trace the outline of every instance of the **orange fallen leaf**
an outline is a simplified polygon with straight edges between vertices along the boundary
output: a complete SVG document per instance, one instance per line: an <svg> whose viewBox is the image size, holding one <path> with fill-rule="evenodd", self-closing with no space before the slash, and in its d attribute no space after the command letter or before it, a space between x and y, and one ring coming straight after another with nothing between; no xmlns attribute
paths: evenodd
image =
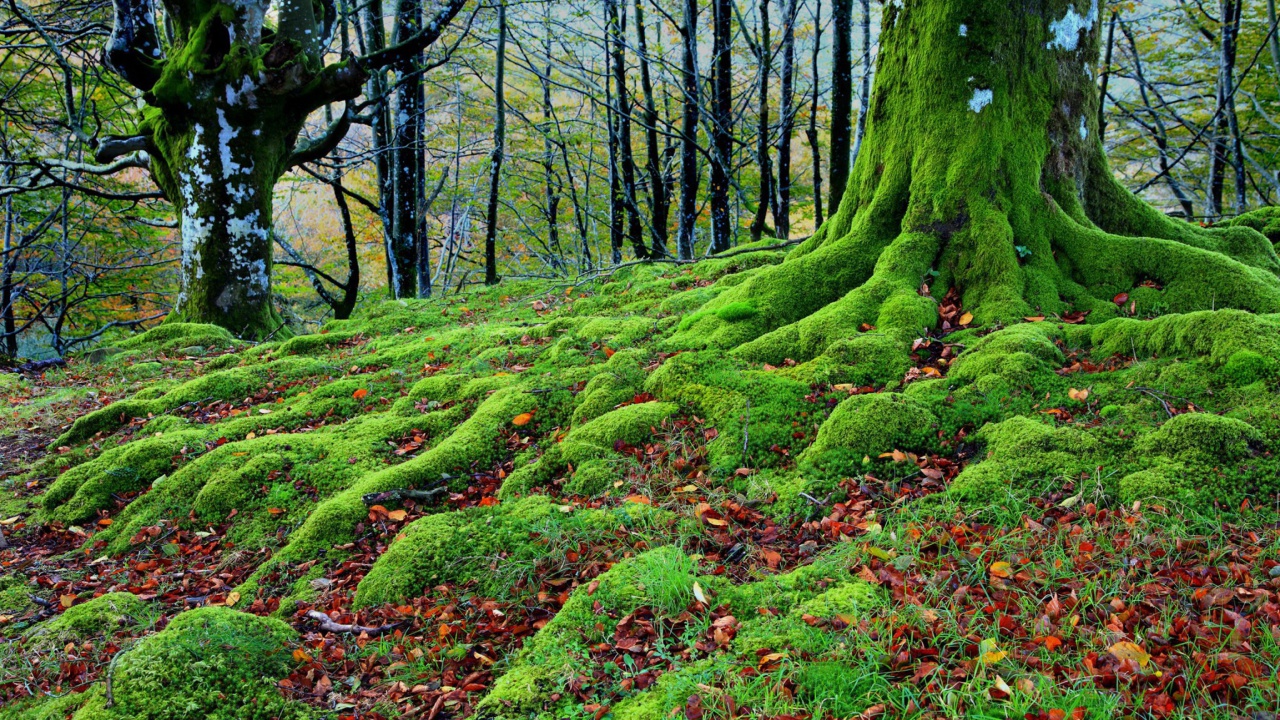
<svg viewBox="0 0 1280 720"><path fill-rule="evenodd" d="M990 574L993 576L1001 578L1008 578L1013 575L1011 566L1008 562L1000 561L991 564L989 568Z"/></svg>
<svg viewBox="0 0 1280 720"><path fill-rule="evenodd" d="M400 522L406 519L407 515L407 511L401 509L388 512L388 519L396 522Z"/></svg>
<svg viewBox="0 0 1280 720"><path fill-rule="evenodd" d="M606 346L602 348L606 358L610 358L617 352L610 347Z"/></svg>
<svg viewBox="0 0 1280 720"><path fill-rule="evenodd" d="M1044 639L1044 645L1047 650L1052 651L1063 645L1063 641L1056 636L1051 635Z"/></svg>
<svg viewBox="0 0 1280 720"><path fill-rule="evenodd" d="M515 416L512 420L512 424L518 426L523 426L531 422L534 416L533 412L526 412Z"/></svg>
<svg viewBox="0 0 1280 720"><path fill-rule="evenodd" d="M98 525L103 527L110 526L113 521L111 518L102 518L98 521Z"/></svg>
<svg viewBox="0 0 1280 720"><path fill-rule="evenodd" d="M357 400L362 400L367 396L369 391L365 388L359 388L353 392L352 397Z"/></svg>
<svg viewBox="0 0 1280 720"><path fill-rule="evenodd" d="M969 312L965 312L959 319L959 323L962 327L971 323L973 319L973 314Z"/></svg>
<svg viewBox="0 0 1280 720"><path fill-rule="evenodd" d="M1070 388L1068 391L1068 397L1073 400L1080 402L1085 402L1090 395L1090 391L1087 389L1082 389Z"/></svg>
<svg viewBox="0 0 1280 720"><path fill-rule="evenodd" d="M648 497L637 494L632 494L625 498L625 502L648 505L652 505L652 501Z"/></svg>

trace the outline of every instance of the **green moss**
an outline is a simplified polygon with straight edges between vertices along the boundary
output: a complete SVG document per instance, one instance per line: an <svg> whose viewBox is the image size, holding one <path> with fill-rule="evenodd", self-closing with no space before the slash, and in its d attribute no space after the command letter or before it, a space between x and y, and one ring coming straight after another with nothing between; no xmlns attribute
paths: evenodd
<svg viewBox="0 0 1280 720"><path fill-rule="evenodd" d="M1166 463L1153 468L1142 470L1125 476L1118 482L1118 498L1122 503L1129 504L1137 501L1150 502L1174 501L1186 504L1196 504L1200 499L1196 495L1192 472L1182 465L1174 463Z"/></svg>
<svg viewBox="0 0 1280 720"><path fill-rule="evenodd" d="M840 403L821 427L813 444L803 455L804 459L814 460L827 453L838 450L859 458L865 455L873 457L896 449L905 451L927 449L933 445L937 419L927 407L900 394L876 393L851 396Z"/></svg>
<svg viewBox="0 0 1280 720"><path fill-rule="evenodd" d="M1238 386L1247 385L1260 380L1270 380L1280 374L1280 359L1265 356L1253 350L1239 350L1231 355L1221 369L1220 376L1225 384Z"/></svg>
<svg viewBox="0 0 1280 720"><path fill-rule="evenodd" d="M1026 417L1016 416L1005 421L985 426L977 433L977 439L986 443L986 459L970 465L956 477L948 489L949 494L963 500L975 502L992 502L1011 494L1019 495L1042 488L1047 483L1059 483L1062 479L1075 480L1091 476L1097 466L1098 442L1086 433L1074 427L1056 428Z"/></svg>
<svg viewBox="0 0 1280 720"><path fill-rule="evenodd" d="M836 717L853 717L864 711L872 702L868 699L875 693L883 692L888 686L887 679L874 668L837 661L824 661L804 664L797 674L796 681L801 698L817 717L829 713Z"/></svg>
<svg viewBox="0 0 1280 720"><path fill-rule="evenodd" d="M1188 413L1174 416L1157 430L1141 438L1135 445L1135 450L1140 453L1163 456L1178 459L1200 460L1209 462L1238 460L1252 453L1251 445L1261 441L1261 435L1255 428L1240 420L1204 413Z"/></svg>
<svg viewBox="0 0 1280 720"><path fill-rule="evenodd" d="M193 323L167 322L116 344L121 350L171 351L192 346L200 346L206 348L230 348L240 344L229 331L215 325Z"/></svg>
<svg viewBox="0 0 1280 720"><path fill-rule="evenodd" d="M92 599L87 602L67 608L63 613L26 631L27 637L45 647L60 648L69 642L80 642L104 635L110 635L118 630L139 625L147 625L157 617L159 612L130 592L112 592Z"/></svg>
<svg viewBox="0 0 1280 720"><path fill-rule="evenodd" d="M202 436L200 432L188 431L165 434L159 437L146 437L106 451L100 456L68 470L56 479L42 497L43 506L50 518L69 523L78 523L94 517L97 511L111 507L114 495L139 490L150 485L152 481L174 469L174 457L181 457L182 449L190 445L194 447Z"/></svg>
<svg viewBox="0 0 1280 720"><path fill-rule="evenodd" d="M719 307L714 314L720 319L727 322L736 322L750 319L758 314L758 310L749 302L734 302Z"/></svg>
<svg viewBox="0 0 1280 720"><path fill-rule="evenodd" d="M1017 384L1029 382L1036 375L1061 366L1064 360L1063 352L1053 343L1052 328L1042 323L1027 323L1018 325L987 335L955 358L948 373L948 379L955 384L974 382L987 375L997 375Z"/></svg>
<svg viewBox="0 0 1280 720"><path fill-rule="evenodd" d="M310 717L308 706L284 698L274 684L292 669L291 647L298 635L281 621L253 616L220 606L190 610L175 617L162 632L148 636L118 658L112 671L114 706L90 704L76 713L75 720L98 720L133 718L151 720L262 720Z"/></svg>

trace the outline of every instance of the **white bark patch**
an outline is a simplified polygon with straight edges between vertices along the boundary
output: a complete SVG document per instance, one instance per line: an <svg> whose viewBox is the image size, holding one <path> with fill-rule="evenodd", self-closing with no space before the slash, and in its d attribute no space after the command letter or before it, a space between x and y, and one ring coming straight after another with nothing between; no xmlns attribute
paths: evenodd
<svg viewBox="0 0 1280 720"><path fill-rule="evenodd" d="M1080 126L1079 131L1081 139L1084 140L1088 138L1088 131L1086 119L1083 116L1080 121Z"/></svg>
<svg viewBox="0 0 1280 720"><path fill-rule="evenodd" d="M959 37L967 37L968 31L967 25L961 24L959 27Z"/></svg>
<svg viewBox="0 0 1280 720"><path fill-rule="evenodd" d="M239 174L243 168L234 160L231 145L231 141L239 135L239 129L235 128L228 122L224 111L220 108L216 110L219 123L219 148L223 179L228 179L234 175Z"/></svg>
<svg viewBox="0 0 1280 720"><path fill-rule="evenodd" d="M969 104L970 109L975 113L979 113L988 105L992 103L994 94L992 89L975 89Z"/></svg>
<svg viewBox="0 0 1280 720"><path fill-rule="evenodd" d="M1091 8L1087 15L1081 16L1073 7L1069 7L1063 18L1050 24L1049 29L1053 37L1045 46L1049 49L1058 48L1067 51L1074 51L1078 48L1081 31L1090 31L1098 19L1099 11L1097 0L1091 0Z"/></svg>

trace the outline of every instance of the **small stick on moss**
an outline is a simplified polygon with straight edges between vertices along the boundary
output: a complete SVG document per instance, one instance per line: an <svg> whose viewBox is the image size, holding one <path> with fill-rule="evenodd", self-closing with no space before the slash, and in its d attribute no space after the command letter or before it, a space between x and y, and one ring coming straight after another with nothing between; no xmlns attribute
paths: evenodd
<svg viewBox="0 0 1280 720"><path fill-rule="evenodd" d="M446 484L438 487L426 490L422 490L403 488L382 492L366 494L362 498L363 503L368 507L389 502L402 501L408 499L427 502L436 500L440 496L447 493L449 488Z"/></svg>
<svg viewBox="0 0 1280 720"><path fill-rule="evenodd" d="M364 626L353 624L343 624L335 622L325 613L315 610L306 612L307 617L317 622L321 630L326 632L343 633L366 633L370 635L376 635L384 633L396 628L403 623L394 623L376 627Z"/></svg>
<svg viewBox="0 0 1280 720"><path fill-rule="evenodd" d="M2 528L0 528L0 550L9 548L8 542L5 536Z"/></svg>
<svg viewBox="0 0 1280 720"><path fill-rule="evenodd" d="M113 656L107 668L105 680L105 689L106 701L105 708L111 708L114 706L113 685L113 671L117 660L124 651L123 649L116 652Z"/></svg>

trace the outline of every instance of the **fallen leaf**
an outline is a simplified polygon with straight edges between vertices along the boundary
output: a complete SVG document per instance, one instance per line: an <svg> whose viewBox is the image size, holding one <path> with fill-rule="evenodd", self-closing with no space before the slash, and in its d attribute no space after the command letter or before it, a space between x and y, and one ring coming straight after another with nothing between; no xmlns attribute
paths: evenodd
<svg viewBox="0 0 1280 720"><path fill-rule="evenodd" d="M1090 391L1087 389L1082 389L1070 388L1068 392L1068 397L1073 400L1080 402L1085 402L1090 395Z"/></svg>
<svg viewBox="0 0 1280 720"><path fill-rule="evenodd" d="M1108 648L1108 652L1120 660L1132 660L1137 663L1140 667L1144 668L1151 662L1151 656L1138 644L1128 641L1121 641L1114 644Z"/></svg>
<svg viewBox="0 0 1280 720"><path fill-rule="evenodd" d="M1123 292L1114 296L1113 302L1118 305L1124 305L1129 299L1128 293Z"/></svg>
<svg viewBox="0 0 1280 720"><path fill-rule="evenodd" d="M353 392L352 397L356 400L361 400L365 398L368 394L368 389L364 388L359 388Z"/></svg>
<svg viewBox="0 0 1280 720"><path fill-rule="evenodd" d="M313 658L303 648L298 648L293 651L292 656L296 662L303 663L311 662Z"/></svg>
<svg viewBox="0 0 1280 720"><path fill-rule="evenodd" d="M515 416L512 420L512 424L518 426L523 426L531 422L534 416L533 412L526 412Z"/></svg>
<svg viewBox="0 0 1280 720"><path fill-rule="evenodd" d="M225 605L228 607L233 607L241 598L241 593L234 591L229 593L225 601Z"/></svg>
<svg viewBox="0 0 1280 720"><path fill-rule="evenodd" d="M959 319L959 323L962 327L971 323L973 319L973 314L969 312L965 312Z"/></svg>
<svg viewBox="0 0 1280 720"><path fill-rule="evenodd" d="M388 519L395 522L401 522L405 520L407 516L407 511L401 509L388 512Z"/></svg>
<svg viewBox="0 0 1280 720"><path fill-rule="evenodd" d="M633 494L625 497L625 502L648 505L652 505L652 501L648 497L637 494Z"/></svg>
<svg viewBox="0 0 1280 720"><path fill-rule="evenodd" d="M990 574L993 576L1001 578L1010 578L1013 574L1011 566L1008 562L1000 561L991 564L989 568Z"/></svg>
<svg viewBox="0 0 1280 720"><path fill-rule="evenodd" d="M693 584L692 588L695 599L704 606L708 606L710 605L699 583L696 580Z"/></svg>

